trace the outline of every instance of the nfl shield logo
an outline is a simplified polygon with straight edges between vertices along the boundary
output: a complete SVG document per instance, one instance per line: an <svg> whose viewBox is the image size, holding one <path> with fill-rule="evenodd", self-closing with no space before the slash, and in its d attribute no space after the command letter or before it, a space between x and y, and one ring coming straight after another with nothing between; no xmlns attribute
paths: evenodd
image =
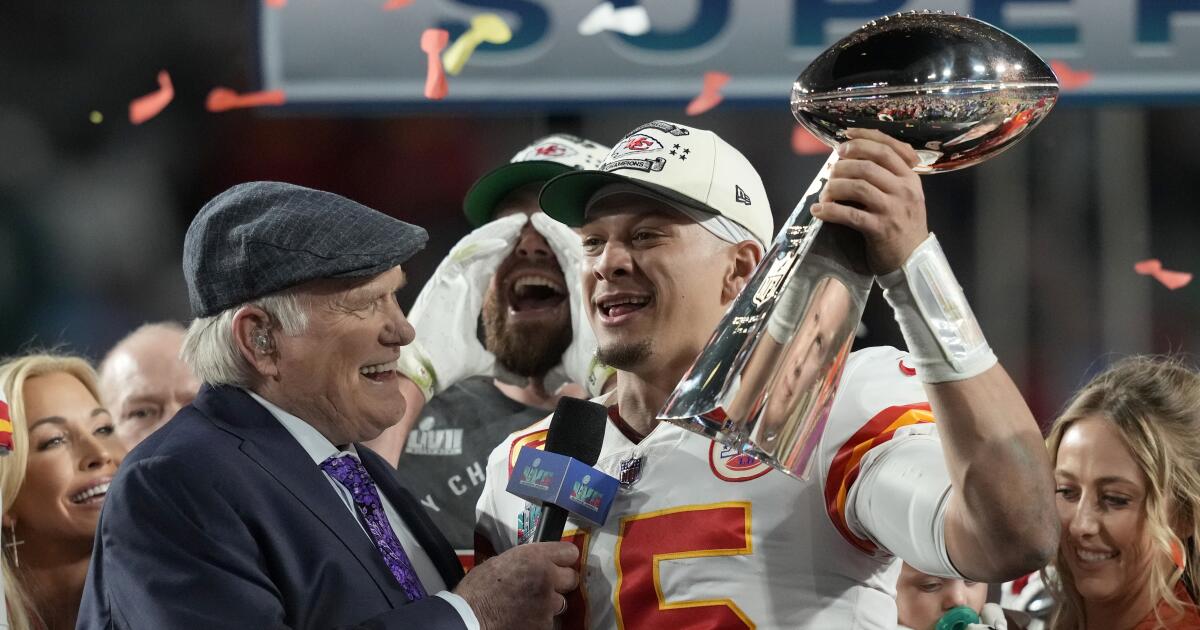
<svg viewBox="0 0 1200 630"><path fill-rule="evenodd" d="M631 457L620 462L619 469L619 478L620 484L624 487L628 487L632 485L640 479L643 461L643 457Z"/></svg>

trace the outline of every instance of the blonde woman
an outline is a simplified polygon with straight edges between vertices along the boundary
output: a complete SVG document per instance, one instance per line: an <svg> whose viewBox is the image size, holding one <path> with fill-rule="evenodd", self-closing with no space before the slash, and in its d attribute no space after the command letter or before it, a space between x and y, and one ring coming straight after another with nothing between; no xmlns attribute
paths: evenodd
<svg viewBox="0 0 1200 630"><path fill-rule="evenodd" d="M1054 468L1062 538L1054 565L1059 579L1052 582L1059 605L1051 625L1056 630L1096 629L1147 630L1153 628L1200 629L1200 613L1195 606L1198 571L1197 538L1200 513L1200 374L1177 361L1164 358L1140 357L1124 360L1091 381L1075 397L1051 429L1048 442Z"/></svg>
<svg viewBox="0 0 1200 630"><path fill-rule="evenodd" d="M0 490L3 500L3 572L11 627L15 630L74 629L100 511L110 481L126 451L113 433L112 417L99 403L95 372L85 360L76 357L39 354L15 358L0 364L0 388L8 403L13 429L14 451L0 460Z"/></svg>

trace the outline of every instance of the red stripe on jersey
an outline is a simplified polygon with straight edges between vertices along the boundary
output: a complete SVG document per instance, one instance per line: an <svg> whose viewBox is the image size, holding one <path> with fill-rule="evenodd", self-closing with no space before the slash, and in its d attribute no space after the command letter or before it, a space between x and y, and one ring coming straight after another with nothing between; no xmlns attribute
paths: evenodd
<svg viewBox="0 0 1200 630"><path fill-rule="evenodd" d="M513 439L510 448L510 452L508 460L508 470L510 477L522 447L527 446L543 451L546 440L548 429L542 429L527 434L521 435Z"/></svg>
<svg viewBox="0 0 1200 630"><path fill-rule="evenodd" d="M456 554L459 561L465 572L471 570L476 563L475 552L456 551Z"/></svg>
<svg viewBox="0 0 1200 630"><path fill-rule="evenodd" d="M912 404L888 407L874 416L843 444L832 460L824 491L827 512L836 528L849 543L869 554L873 554L878 550L873 543L855 536L848 527L846 516L846 499L850 489L858 475L860 462L869 450L890 440L896 431L904 426L935 422L928 402Z"/></svg>

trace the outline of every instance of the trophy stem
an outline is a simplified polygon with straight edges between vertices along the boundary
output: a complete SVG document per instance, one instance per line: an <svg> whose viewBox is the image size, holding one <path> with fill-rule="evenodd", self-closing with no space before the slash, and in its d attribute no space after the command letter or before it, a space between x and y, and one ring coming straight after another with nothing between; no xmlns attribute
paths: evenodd
<svg viewBox="0 0 1200 630"><path fill-rule="evenodd" d="M836 151L830 155L783 226L750 281L728 309L706 347L669 398L658 417L738 448L753 430L746 424L761 415L771 383L777 382L776 373L791 356L782 350L797 345L790 342L814 305L822 307L840 300L848 306L834 322L840 337L823 339L824 346L849 347L841 331L848 328L851 342L873 278L867 270L863 242L858 233L838 225L827 225L812 216L810 207L818 201L838 157ZM843 289L835 290L825 281L831 278ZM818 304L811 300L818 290L823 297Z"/></svg>

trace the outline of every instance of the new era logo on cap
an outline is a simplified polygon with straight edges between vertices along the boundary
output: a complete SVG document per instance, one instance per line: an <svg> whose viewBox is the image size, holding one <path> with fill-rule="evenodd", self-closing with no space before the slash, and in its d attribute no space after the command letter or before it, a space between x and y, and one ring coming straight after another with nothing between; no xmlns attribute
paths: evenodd
<svg viewBox="0 0 1200 630"><path fill-rule="evenodd" d="M749 197L741 187L735 184L735 201L747 205L751 205L751 201Z"/></svg>
<svg viewBox="0 0 1200 630"><path fill-rule="evenodd" d="M653 121L638 126L617 142L597 170L565 174L550 182L542 191L541 206L548 214L569 225L581 225L586 204L593 193L605 184L622 180L639 185L692 207L722 215L742 225L765 244L773 239L773 219L761 179L745 157L713 132L666 121Z"/></svg>

